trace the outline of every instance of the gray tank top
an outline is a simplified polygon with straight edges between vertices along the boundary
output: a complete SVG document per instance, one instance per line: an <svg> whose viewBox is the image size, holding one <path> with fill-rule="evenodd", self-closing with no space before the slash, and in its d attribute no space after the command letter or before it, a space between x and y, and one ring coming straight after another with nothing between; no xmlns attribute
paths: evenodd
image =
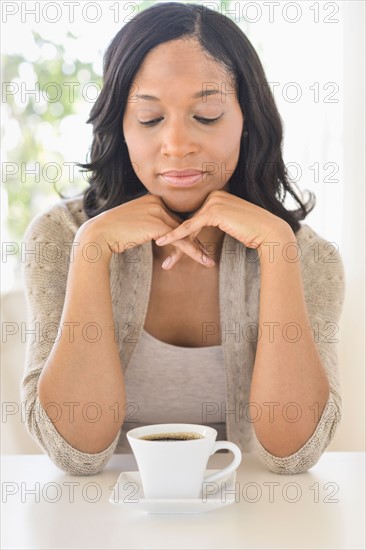
<svg viewBox="0 0 366 550"><path fill-rule="evenodd" d="M224 414L226 401L226 383L223 352L222 345L201 347L184 347L172 345L158 340L143 329L125 374L126 400L126 415L116 453L132 453L131 448L126 437L126 432L131 429L148 424L169 423L191 423L211 426L218 431L217 441L226 439L226 427Z"/></svg>

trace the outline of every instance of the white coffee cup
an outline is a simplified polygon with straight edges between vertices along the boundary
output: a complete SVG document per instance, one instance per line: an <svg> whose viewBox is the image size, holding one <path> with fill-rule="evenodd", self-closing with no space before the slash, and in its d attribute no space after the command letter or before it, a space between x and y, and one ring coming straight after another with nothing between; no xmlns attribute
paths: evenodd
<svg viewBox="0 0 366 550"><path fill-rule="evenodd" d="M126 434L136 460L140 474L145 498L149 499L160 498L199 498L203 483L221 480L237 469L241 462L242 456L240 449L236 444L226 441L215 441L218 433L214 428L198 424L169 423L165 424L149 425L129 430ZM205 471L209 457L221 449L227 449L233 452L234 458L230 464L221 470L210 475L204 476ZM143 437L158 434L171 434L173 433L193 433L202 436L196 439L172 440L168 441L141 439Z"/></svg>

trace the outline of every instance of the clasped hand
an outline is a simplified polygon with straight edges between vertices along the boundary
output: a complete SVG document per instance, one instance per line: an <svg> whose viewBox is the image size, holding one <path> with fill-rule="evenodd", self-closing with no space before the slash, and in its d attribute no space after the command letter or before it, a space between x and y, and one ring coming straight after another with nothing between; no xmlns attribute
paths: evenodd
<svg viewBox="0 0 366 550"><path fill-rule="evenodd" d="M158 246L172 244L182 239L188 238L202 246L196 237L205 226L213 226L228 234L249 248L260 249L263 244L281 233L292 231L290 226L282 219L263 208L222 190L214 190L209 193L203 204L190 219L184 221L176 228L155 240ZM180 260L184 253L180 248L176 248L163 264L164 269L171 269ZM208 266L215 264L203 260L202 263ZM170 262L166 266L166 261L170 258Z"/></svg>

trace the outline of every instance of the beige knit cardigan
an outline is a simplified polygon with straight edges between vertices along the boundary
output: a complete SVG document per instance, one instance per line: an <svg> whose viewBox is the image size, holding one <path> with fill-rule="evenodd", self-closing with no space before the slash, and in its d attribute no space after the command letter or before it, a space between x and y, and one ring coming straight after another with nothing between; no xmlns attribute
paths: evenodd
<svg viewBox="0 0 366 550"><path fill-rule="evenodd" d="M311 325L314 329L314 339L330 382L330 397L314 432L307 442L291 456L277 457L269 453L258 441L248 414L241 414L248 409L249 395L256 350L256 328L258 324L260 279L260 265L257 251L246 247L227 233L224 237L219 269L219 291L220 317L227 386L226 419L227 439L239 445L243 452L256 452L260 460L272 471L283 474L300 473L315 465L333 437L340 420L341 406L336 338L330 336L330 331L338 323L344 299L344 272L341 258L335 246L330 245L307 225L303 223L296 236L301 256L300 260L306 304ZM57 423L53 424L38 399L37 390L38 379L51 351L57 332L52 339L49 331L41 328L59 325L63 307L73 240L78 229L87 219L82 206L82 197L60 201L46 212L33 220L26 232L25 241L26 250L34 250L35 254L27 254L28 261L24 264L24 282L29 314L28 323L39 330L38 337L28 339L25 371L21 386L21 394L26 412L27 429L54 463L63 471L77 475L91 475L101 471L117 448L119 433L107 449L95 454L84 453L71 446L57 431ZM114 319L122 335L119 341L121 368L126 371L145 322L151 286L153 260L152 242L137 246L134 255L127 251L113 257L110 264L110 280Z"/></svg>

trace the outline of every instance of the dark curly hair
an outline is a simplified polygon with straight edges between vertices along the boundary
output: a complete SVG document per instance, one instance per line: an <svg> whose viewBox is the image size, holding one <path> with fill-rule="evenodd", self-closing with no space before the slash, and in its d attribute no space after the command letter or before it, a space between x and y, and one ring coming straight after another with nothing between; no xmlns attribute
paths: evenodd
<svg viewBox="0 0 366 550"><path fill-rule="evenodd" d="M259 58L251 43L240 28L230 18L198 4L182 4L178 2L168 2L155 5L139 13L118 32L109 45L104 55L103 86L100 94L92 108L87 122L93 124L93 137L89 163L76 163L86 172L91 172L88 178L89 186L84 193L84 210L90 218L102 212L143 195L148 192L133 170L126 145L123 139L122 121L130 88L142 62L150 50L163 43L182 38L195 38L206 52L225 68L233 78L240 107L245 116L245 131L242 135L238 163L228 182L230 193L268 210L287 222L295 233L301 228L300 223L315 206L315 196L310 192L308 202L303 203L294 190L282 158L283 127L281 119ZM284 202L288 192L300 207L291 211L285 208Z"/></svg>

